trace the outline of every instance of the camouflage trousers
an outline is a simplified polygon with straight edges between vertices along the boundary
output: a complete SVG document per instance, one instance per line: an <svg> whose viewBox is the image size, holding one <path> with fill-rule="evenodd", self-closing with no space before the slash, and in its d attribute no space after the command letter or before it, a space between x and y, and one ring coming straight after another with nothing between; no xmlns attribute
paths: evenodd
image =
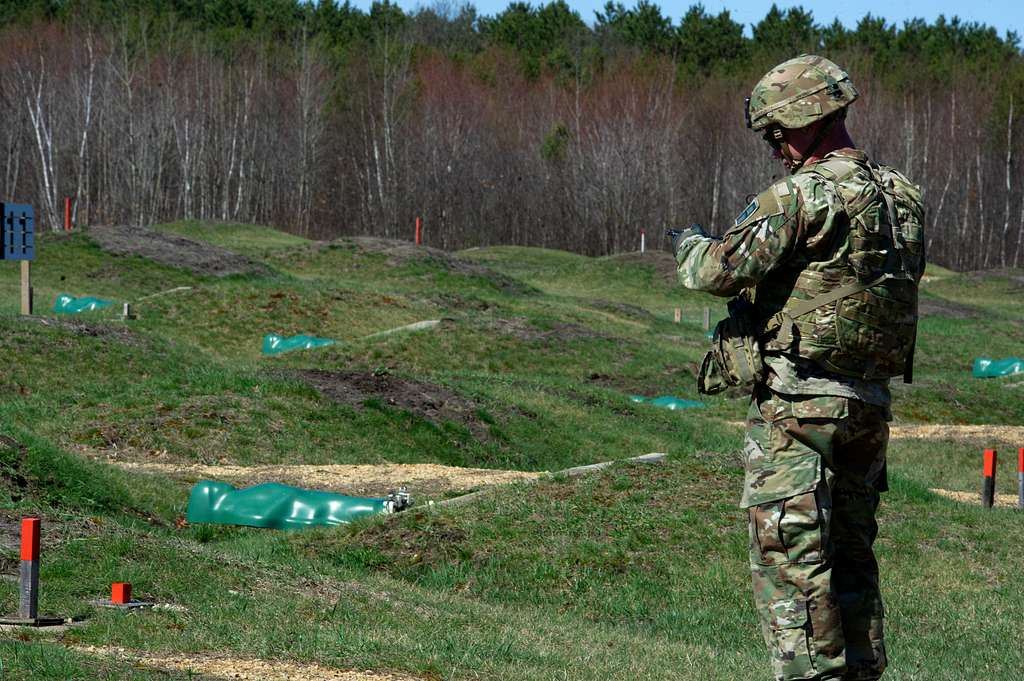
<svg viewBox="0 0 1024 681"><path fill-rule="evenodd" d="M748 429L744 452L746 478L742 504L749 513L750 557L755 602L777 680L817 679L878 680L887 665L883 638L883 606L879 589L878 568L872 549L877 532L875 516L881 491L886 490L885 463L888 429L886 410L857 400L828 396L781 396L759 386L752 401L747 420Z"/></svg>

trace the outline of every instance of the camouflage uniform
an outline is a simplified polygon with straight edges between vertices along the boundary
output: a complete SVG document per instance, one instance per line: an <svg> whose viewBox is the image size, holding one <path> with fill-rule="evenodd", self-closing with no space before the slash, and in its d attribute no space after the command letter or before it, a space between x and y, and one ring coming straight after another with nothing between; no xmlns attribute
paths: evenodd
<svg viewBox="0 0 1024 681"><path fill-rule="evenodd" d="M871 375L854 377L826 370L785 343L768 340L763 343L767 380L755 387L748 415L744 449L745 477L741 506L748 510L753 591L776 679L879 679L887 665L882 628L883 609L872 546L877 532L875 517L880 492L886 490L885 457L890 417L888 379ZM815 286L850 268L846 258L852 254L850 205L860 196L873 196L877 178L865 154L849 148L830 153L760 193L721 238L708 237L698 227L683 234L677 243L678 277L685 287L729 297L751 289L761 323L780 311L790 299L813 298ZM836 302L796 323L809 345L821 338L838 313Z"/></svg>
<svg viewBox="0 0 1024 681"><path fill-rule="evenodd" d="M888 435L889 393L886 381L868 381L831 374L796 356L766 351L767 381L756 388L747 417L747 435L744 448L745 480L741 505L748 510L754 595L777 679L878 679L887 664L882 637L882 603L878 585L878 569L871 549L877 530L874 518L880 492L885 490L885 454ZM726 296L757 286L762 292L789 279L778 275L832 260L844 251L845 229L828 197L831 189L809 171L812 166L762 192L721 240L695 234L683 241L676 255L680 280L686 287ZM845 151L830 156L864 158L859 152Z"/></svg>

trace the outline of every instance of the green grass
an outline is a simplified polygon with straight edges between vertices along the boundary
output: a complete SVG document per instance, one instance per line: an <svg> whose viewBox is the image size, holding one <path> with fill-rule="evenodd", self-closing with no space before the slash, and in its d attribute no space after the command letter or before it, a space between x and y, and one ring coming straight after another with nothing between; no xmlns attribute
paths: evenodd
<svg viewBox="0 0 1024 681"><path fill-rule="evenodd" d="M744 399L712 397L704 409L674 413L630 402L629 394L695 396L694 372L705 347L701 317L706 305L715 319L725 310L720 301L674 287L666 277L664 255L595 259L543 249L491 248L457 254L473 266L366 251L346 241L324 246L260 227L182 222L159 227L245 254L270 266L267 276L212 279L136 258L108 257L83 234L41 237L33 274L42 321L17 318L18 268L0 266L0 346L10 361L0 379L0 432L24 446L0 446L0 525L36 513L44 520L43 611L86 618L59 638L44 632L0 633L0 661L9 678L188 678L91 657L77 646L112 645L155 653L206 653L312 662L341 669L392 669L435 679L765 679L769 670L748 591L745 514L736 507L742 475L737 454ZM981 448L990 445L1009 453L1022 444L978 439L892 442L889 491L883 502L879 543L893 679L1018 679L1024 656L1019 645L1024 522L1014 510L989 511L939 498L928 489L977 490ZM157 475L125 472L102 461L106 458L236 464L405 462L548 471L654 451L671 455L662 466L621 466L587 477L509 486L484 495L474 504L298 533L179 524L188 496L187 484ZM933 268L922 295L943 311L922 320L914 385L894 385L896 423L1024 424L1020 378L977 380L969 376L973 357L1024 354L1018 290L1009 275L962 275ZM386 374L440 387L472 407L458 419L446 421L375 398L347 405L330 401L290 372L310 369ZM58 320L47 311L60 291L130 302L181 285L192 289L137 302L140 319L125 323L104 312ZM87 605L119 580L132 581L137 596L181 607L126 616ZM259 345L265 332L336 338L331 348L264 358ZM427 319L445 320L433 330L370 338L370 334ZM16 609L14 584L0 582L0 612ZM14 545L0 549L0 565L9 575L18 564ZM1010 494L1015 482L1004 454L999 491Z"/></svg>

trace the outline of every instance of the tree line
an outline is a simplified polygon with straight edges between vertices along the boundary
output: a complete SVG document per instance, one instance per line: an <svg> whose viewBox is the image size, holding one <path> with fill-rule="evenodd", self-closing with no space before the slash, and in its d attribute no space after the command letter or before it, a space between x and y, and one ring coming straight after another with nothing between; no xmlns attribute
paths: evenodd
<svg viewBox="0 0 1024 681"><path fill-rule="evenodd" d="M62 228L64 198L71 197L75 224L143 224L185 218L266 223L317 239L357 233L408 239L416 217L423 217L425 243L445 248L511 243L561 248L594 255L637 249L641 229L656 246L664 228L698 222L724 232L752 194L782 173L762 141L743 127L743 98L768 67L803 51L825 54L849 70L863 97L852 106L849 122L854 139L876 159L902 168L925 189L930 259L958 269L1021 266L1024 246L1024 181L1015 166L1024 146L1019 113L1024 88L1024 64L1017 35L956 19L914 20L897 27L869 14L854 27L817 24L809 10L771 8L747 35L726 11L713 16L695 4L675 23L647 0L630 7L611 1L588 22L561 0L537 6L515 1L495 16L480 16L472 5L437 4L408 12L384 1L363 11L347 3L282 0L28 0L0 6L0 143L4 199L33 203L41 226Z"/></svg>

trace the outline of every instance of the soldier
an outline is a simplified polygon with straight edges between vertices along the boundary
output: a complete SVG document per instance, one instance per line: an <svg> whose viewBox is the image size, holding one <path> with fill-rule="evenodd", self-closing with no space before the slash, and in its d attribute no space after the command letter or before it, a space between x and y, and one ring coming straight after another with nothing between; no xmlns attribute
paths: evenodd
<svg viewBox="0 0 1024 681"><path fill-rule="evenodd" d="M752 390L744 449L745 479L741 505L748 513L754 598L777 679L839 679L863 681L881 678L887 663L883 635L883 608L873 547L879 493L887 489L885 460L890 414L889 378L901 375L909 383L917 318L917 285L924 268L922 204L919 189L897 171L874 163L855 147L844 124L848 106L859 96L847 73L826 58L804 55L778 65L758 82L747 102L747 126L761 133L791 175L757 195L722 237L709 237L698 224L683 232L670 231L682 285L721 296L742 296L743 305L730 304L731 319L721 322L699 380L703 393L741 384Z"/></svg>

